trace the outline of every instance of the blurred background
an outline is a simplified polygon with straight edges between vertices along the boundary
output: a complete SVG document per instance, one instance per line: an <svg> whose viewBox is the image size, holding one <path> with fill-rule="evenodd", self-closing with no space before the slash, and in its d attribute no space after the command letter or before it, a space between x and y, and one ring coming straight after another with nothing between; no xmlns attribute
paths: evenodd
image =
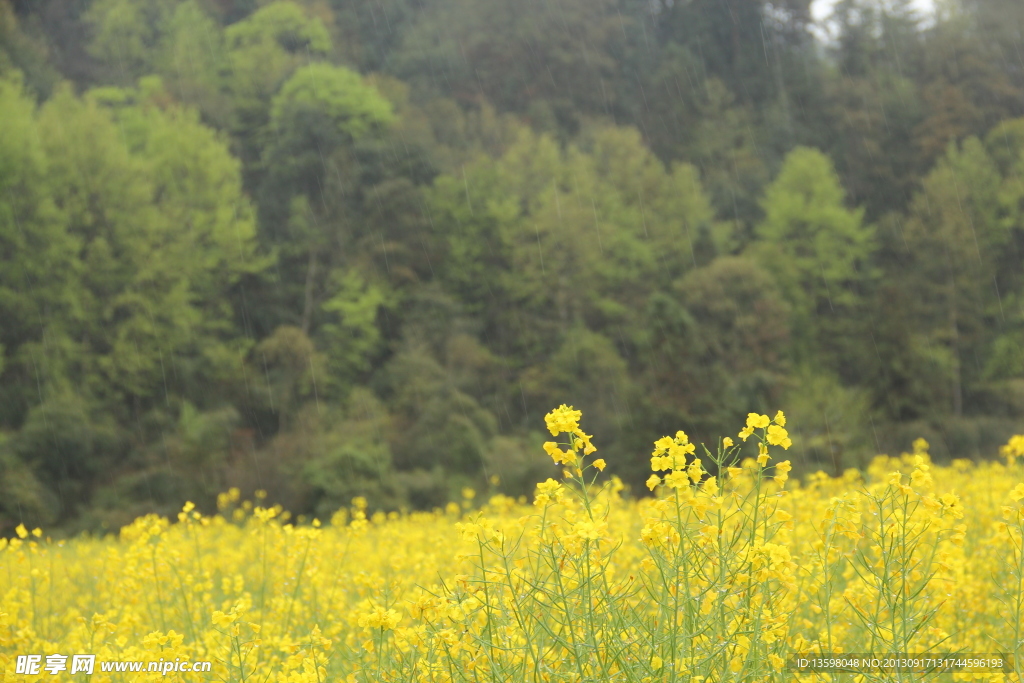
<svg viewBox="0 0 1024 683"><path fill-rule="evenodd" d="M1024 404L1024 36L1024 4L1016 0L778 0L0 0L0 534L23 523L102 533L147 512L172 513L187 499L210 511L220 490L262 491L292 512L324 515L363 494L373 509L432 508L464 489L522 495L554 470L543 450L545 413L563 402L577 407L609 470L641 495L653 440L680 429L709 445L741 428L747 411L788 413L795 473L841 472L925 436L936 459L990 457L1019 426Z"/></svg>

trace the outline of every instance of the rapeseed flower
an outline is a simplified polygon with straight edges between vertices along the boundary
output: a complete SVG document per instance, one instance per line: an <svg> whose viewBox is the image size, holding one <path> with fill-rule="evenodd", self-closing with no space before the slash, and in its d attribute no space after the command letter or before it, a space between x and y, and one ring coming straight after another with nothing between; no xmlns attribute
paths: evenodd
<svg viewBox="0 0 1024 683"><path fill-rule="evenodd" d="M1009 495L1010 499L1015 502L1021 500L1024 496L1024 483L1019 483L1010 491Z"/></svg>
<svg viewBox="0 0 1024 683"><path fill-rule="evenodd" d="M545 416L546 425L552 435L557 435L561 433L574 433L578 428L578 424L579 420L582 416L582 412L574 409L570 406L563 404L558 408L552 411Z"/></svg>
<svg viewBox="0 0 1024 683"><path fill-rule="evenodd" d="M533 504L496 495L469 512L457 504L430 512L375 513L364 496L320 522L295 521L265 496L245 501L236 488L217 497L217 513L209 515L186 503L175 523L150 514L108 539L80 537L58 544L22 523L0 542L0 648L7 652L92 652L104 659L214 661L213 678L290 683L383 681L453 683L460 677L558 682L598 680L779 681L791 652L934 651L985 652L1024 622L1016 587L1024 583L1024 473L1019 466L1024 436L1013 437L1002 451L1006 462L932 464L925 441L914 442L911 453L877 458L864 469L833 477L821 471L786 492L791 461L769 465L775 448L786 446L785 416L750 415L744 430L758 435L758 459L744 460L729 438L699 459L685 431L656 440L647 488L658 495L631 500L615 477L599 486L578 476L592 438L578 432L581 413L563 405L549 421L568 442L552 445L573 478L538 482ZM89 680L110 683L118 678L97 671Z"/></svg>
<svg viewBox="0 0 1024 683"><path fill-rule="evenodd" d="M746 426L753 429L762 429L769 426L770 420L767 415L763 415L755 413L749 413L746 422Z"/></svg>
<svg viewBox="0 0 1024 683"><path fill-rule="evenodd" d="M389 608L376 607L370 611L360 616L358 620L358 626L369 629L380 629L385 631L395 629L401 618L398 612Z"/></svg>

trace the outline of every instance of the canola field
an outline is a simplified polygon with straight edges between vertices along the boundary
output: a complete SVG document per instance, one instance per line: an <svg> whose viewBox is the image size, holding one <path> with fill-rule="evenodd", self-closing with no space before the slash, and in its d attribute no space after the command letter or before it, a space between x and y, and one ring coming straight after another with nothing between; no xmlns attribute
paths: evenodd
<svg viewBox="0 0 1024 683"><path fill-rule="evenodd" d="M0 540L0 677L5 681L431 682L627 682L1020 680L1012 664L1024 637L1024 468L1024 437L1013 437L998 461L934 466L921 439L907 455L876 458L865 473L788 479L786 417L751 414L739 434L701 452L682 431L654 442L649 499L625 499L620 481L599 477L606 464L580 425L581 413L563 405L545 418L554 440L544 446L565 475L539 484L532 502L497 496L476 510L454 504L432 513L367 514L363 499L328 520L292 520L283 509L240 500L236 490L221 495L218 515L202 516L188 503L174 521L148 516L121 530L120 538L51 541L43 531L18 528L16 538ZM922 671L921 664L842 671L794 668L799 657L845 653L1000 656L1003 667L965 666L950 674ZM210 671L77 671L58 657L92 654L98 662L211 662ZM758 457L739 459L740 447L756 444ZM28 672L27 655L42 656L38 672Z"/></svg>

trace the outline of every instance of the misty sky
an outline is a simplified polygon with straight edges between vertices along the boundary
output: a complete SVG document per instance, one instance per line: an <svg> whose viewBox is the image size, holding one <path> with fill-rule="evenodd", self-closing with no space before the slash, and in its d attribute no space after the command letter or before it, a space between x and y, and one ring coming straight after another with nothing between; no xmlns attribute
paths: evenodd
<svg viewBox="0 0 1024 683"><path fill-rule="evenodd" d="M815 19L819 21L827 17L836 1L837 0L815 0L812 6L812 12ZM928 15L932 12L934 7L933 0L915 0L914 4L921 10L922 14Z"/></svg>

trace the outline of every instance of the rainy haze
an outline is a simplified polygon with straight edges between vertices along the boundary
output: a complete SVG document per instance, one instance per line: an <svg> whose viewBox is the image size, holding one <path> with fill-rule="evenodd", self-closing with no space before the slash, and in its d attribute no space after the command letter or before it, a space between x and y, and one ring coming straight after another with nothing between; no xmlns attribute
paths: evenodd
<svg viewBox="0 0 1024 683"><path fill-rule="evenodd" d="M787 413L794 480L819 470L835 477L926 438L936 462L991 459L1020 427L1024 408L1024 4L1016 0L775 0L0 0L0 537L40 526L58 535L114 533L141 515L175 516L187 502L212 515L218 495L233 488L311 520L363 499L368 512L440 509L469 490L518 498L560 471L545 452L545 414L562 404L579 409L608 470L634 498L647 495L652 441L682 428L697 445L735 434L750 413Z"/></svg>

